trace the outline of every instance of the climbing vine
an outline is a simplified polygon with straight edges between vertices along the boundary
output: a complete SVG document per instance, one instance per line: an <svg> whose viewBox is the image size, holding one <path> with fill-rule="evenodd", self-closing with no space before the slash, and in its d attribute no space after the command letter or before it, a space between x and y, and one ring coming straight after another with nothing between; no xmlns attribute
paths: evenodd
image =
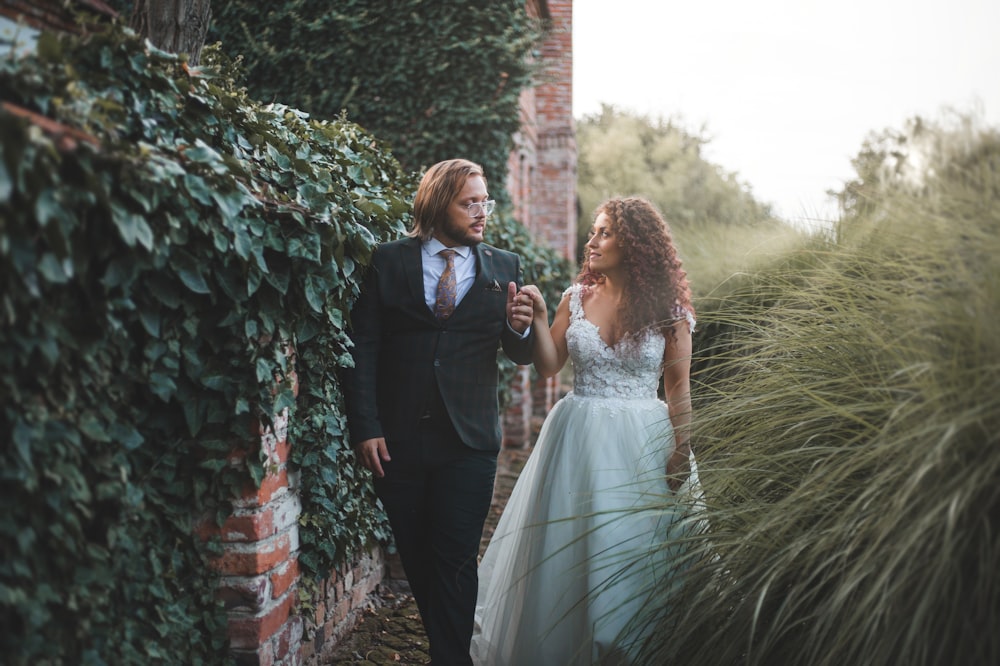
<svg viewBox="0 0 1000 666"><path fill-rule="evenodd" d="M0 431L10 444L0 451L4 482L0 498L0 621L4 626L2 650L17 663L68 660L86 663L220 663L225 653L226 618L214 599L210 561L215 548L192 534L198 519L228 515L230 497L266 472L250 433L254 424L287 407L297 410L297 444L336 492L331 509L339 532L325 536L342 547L379 535L381 520L365 499L368 486L343 463L345 452L335 372L348 358L345 314L375 243L400 234L407 219L411 180L369 134L346 120L318 122L286 106L257 104L234 84L232 67L209 49L206 69L195 71L175 56L149 50L131 35L113 30L83 40L42 35L32 58L0 60L0 322ZM295 399L292 370L297 368L300 391Z"/></svg>

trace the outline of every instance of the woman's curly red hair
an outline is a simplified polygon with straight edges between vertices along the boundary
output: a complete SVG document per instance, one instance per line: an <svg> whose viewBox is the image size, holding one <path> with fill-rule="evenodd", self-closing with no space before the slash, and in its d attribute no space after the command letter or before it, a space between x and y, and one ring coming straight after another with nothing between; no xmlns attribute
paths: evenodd
<svg viewBox="0 0 1000 666"><path fill-rule="evenodd" d="M691 290L666 221L652 203L642 197L611 198L600 205L594 213L594 219L602 213L607 215L611 228L621 247L624 267L627 276L620 311L622 337L638 333L651 326L658 327L672 337L674 322L685 319L686 313L695 314L691 301ZM604 276L591 270L588 258L583 265L577 281L585 286L602 282Z"/></svg>

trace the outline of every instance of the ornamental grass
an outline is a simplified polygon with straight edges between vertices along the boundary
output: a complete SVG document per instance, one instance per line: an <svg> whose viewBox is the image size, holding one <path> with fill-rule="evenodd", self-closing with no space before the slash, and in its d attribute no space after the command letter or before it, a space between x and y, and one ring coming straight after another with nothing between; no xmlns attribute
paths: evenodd
<svg viewBox="0 0 1000 666"><path fill-rule="evenodd" d="M1000 135L987 131L913 180L870 187L830 233L810 238L766 268L732 278L700 301L694 377L695 427L693 438L704 492L701 531L689 537L678 581L650 580L661 592L636 622L656 625L642 651L641 663L699 665L1000 664L1000 458Z"/></svg>

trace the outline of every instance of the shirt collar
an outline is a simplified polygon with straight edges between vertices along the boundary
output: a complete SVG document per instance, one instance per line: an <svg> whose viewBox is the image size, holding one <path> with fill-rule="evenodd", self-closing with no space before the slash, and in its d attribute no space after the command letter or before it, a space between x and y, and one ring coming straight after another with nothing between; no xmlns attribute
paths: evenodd
<svg viewBox="0 0 1000 666"><path fill-rule="evenodd" d="M437 255L442 249L451 249L456 251L458 255L465 259L470 255L472 248L468 246L461 245L448 248L440 241L435 237L423 242L422 246L424 253L430 256Z"/></svg>

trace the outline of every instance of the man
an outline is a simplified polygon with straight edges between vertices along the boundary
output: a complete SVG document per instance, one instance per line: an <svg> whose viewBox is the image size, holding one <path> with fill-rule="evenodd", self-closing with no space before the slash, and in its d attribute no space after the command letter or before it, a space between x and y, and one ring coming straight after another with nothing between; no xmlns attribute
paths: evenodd
<svg viewBox="0 0 1000 666"><path fill-rule="evenodd" d="M424 175L413 202L414 227L409 238L382 244L376 251L352 315L355 367L344 375L349 430L359 459L375 476L375 488L389 518L402 563L428 634L433 664L471 664L469 654L478 582L477 557L484 522L490 505L501 436L497 395L498 371L496 359L498 344L516 364L531 363L531 299L517 294L520 277L519 256L481 243L487 217L493 210L482 168L468 160L454 159L435 164Z"/></svg>

